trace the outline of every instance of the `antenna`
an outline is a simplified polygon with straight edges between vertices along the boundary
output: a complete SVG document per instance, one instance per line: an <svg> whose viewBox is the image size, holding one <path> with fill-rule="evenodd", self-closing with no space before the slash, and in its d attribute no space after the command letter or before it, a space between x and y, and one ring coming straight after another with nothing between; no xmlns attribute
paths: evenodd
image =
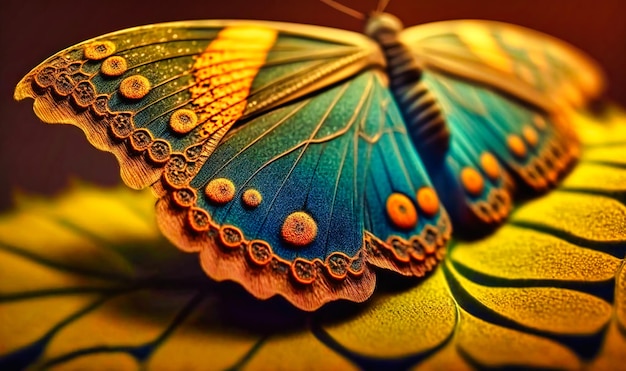
<svg viewBox="0 0 626 371"><path fill-rule="evenodd" d="M365 14L364 14L353 9L348 7L348 6L341 4L334 0L319 0L322 2L341 12L342 12L354 18L361 20L365 20ZM388 3L388 1L382 0Z"/></svg>
<svg viewBox="0 0 626 371"><path fill-rule="evenodd" d="M390 2L390 0L379 0L379 1L376 12L379 13L383 13Z"/></svg>

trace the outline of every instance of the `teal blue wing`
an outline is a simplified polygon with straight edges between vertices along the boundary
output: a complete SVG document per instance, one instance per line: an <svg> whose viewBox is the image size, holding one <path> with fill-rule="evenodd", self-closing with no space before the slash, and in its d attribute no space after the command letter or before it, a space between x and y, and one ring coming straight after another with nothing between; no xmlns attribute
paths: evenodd
<svg viewBox="0 0 626 371"><path fill-rule="evenodd" d="M364 36L330 29L267 22L209 21L156 25L122 31L84 42L61 52L39 65L18 84L16 98L35 97L35 111L44 121L69 123L80 127L94 146L112 152L119 159L123 181L135 188L152 186L159 198L157 212L159 225L168 238L184 251L198 253L204 269L212 279L237 281L259 299L281 294L301 309L314 310L330 300L345 299L362 302L372 294L376 280L371 266L379 266L417 277L423 275L440 260L451 227L409 138L379 70L384 66L379 48Z"/></svg>
<svg viewBox="0 0 626 371"><path fill-rule="evenodd" d="M188 186L162 198L157 206L159 220L166 235L185 250L199 252L203 268L213 279L236 279L256 296L263 298L279 293L302 309L313 310L329 300L340 298L361 301L371 296L375 281L370 265L391 269L406 275L421 276L433 268L443 256L443 249L450 235L450 226L443 207L432 208L432 198L426 212L420 209L419 191L432 188L424 169L408 138L398 111L378 71L363 73L339 85L251 120L230 131ZM224 200L215 184L230 190ZM400 197L402 210L387 200Z"/></svg>
<svg viewBox="0 0 626 371"><path fill-rule="evenodd" d="M450 133L449 150L445 158L445 166L429 167L429 172L458 231L470 233L489 229L475 226L496 226L505 219L512 207L512 198L547 190L556 184L578 156L578 142L568 122L568 116L573 110L582 108L603 90L603 77L593 61L567 44L543 34L516 26L488 21L449 21L408 28L401 35L402 40L410 49L416 60L424 70L423 82L441 109Z"/></svg>
<svg viewBox="0 0 626 371"><path fill-rule="evenodd" d="M545 191L557 183L578 156L578 142L572 130L555 116L472 83L428 71L424 76L424 82L436 97L451 133L449 150L445 160L445 166L438 170L430 172L444 203L459 226L459 230L479 224L496 226L506 218L512 207L512 195ZM489 229L478 229L479 234Z"/></svg>

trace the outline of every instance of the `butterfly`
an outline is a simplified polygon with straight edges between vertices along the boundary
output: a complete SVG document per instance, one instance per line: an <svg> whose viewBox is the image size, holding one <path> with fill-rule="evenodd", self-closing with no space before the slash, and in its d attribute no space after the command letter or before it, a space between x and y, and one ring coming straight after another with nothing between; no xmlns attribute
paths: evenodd
<svg viewBox="0 0 626 371"><path fill-rule="evenodd" d="M436 22L404 29L399 19L380 10L367 17L364 34L315 26L261 21L217 20L166 23L128 29L88 40L57 53L36 67L17 84L15 99L34 98L34 111L44 122L73 124L82 129L93 146L116 155L123 181L132 188L152 187L158 197L156 212L161 231L182 251L198 254L202 268L212 280L234 280L259 299L280 295L302 310L312 311L333 300L365 301L372 295L376 282L375 267L390 270L405 276L423 277L443 259L452 231L467 235L487 233L506 219L515 197L542 192L555 185L573 164L579 151L577 138L567 120L568 112L584 106L603 91L603 76L593 61L575 48L546 35L510 24L473 20Z"/></svg>

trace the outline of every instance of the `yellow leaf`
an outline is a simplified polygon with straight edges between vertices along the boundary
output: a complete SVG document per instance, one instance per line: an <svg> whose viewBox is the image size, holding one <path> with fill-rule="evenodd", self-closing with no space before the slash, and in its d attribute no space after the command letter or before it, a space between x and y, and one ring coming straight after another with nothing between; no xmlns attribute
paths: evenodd
<svg viewBox="0 0 626 371"><path fill-rule="evenodd" d="M619 243L614 245L615 249L622 248L626 243L626 207L617 200L602 196L579 193L574 194L555 191L542 198L532 201L518 209L511 217L511 222L515 225L522 225L540 228L547 228L564 233L573 237L598 243L606 242Z"/></svg>
<svg viewBox="0 0 626 371"><path fill-rule="evenodd" d="M585 191L612 194L626 196L624 184L626 184L626 169L588 162L583 162L575 168L571 175L568 176L560 188L572 191Z"/></svg>
<svg viewBox="0 0 626 371"><path fill-rule="evenodd" d="M531 367L569 369L577 369L581 368L581 362L573 351L554 341L538 336L524 333L486 322L462 311L461 320L457 342L461 351L480 364L490 367L520 366Z"/></svg>
<svg viewBox="0 0 626 371"><path fill-rule="evenodd" d="M457 315L454 302L449 293L442 271L438 269L428 280L405 292L379 295L359 314L349 320L324 326L327 332L344 347L354 352L372 357L385 358L400 357L425 352L442 344L453 332L457 321Z"/></svg>
<svg viewBox="0 0 626 371"><path fill-rule="evenodd" d="M552 235L530 229L510 226L504 226L490 238L457 245L450 254L453 262L471 270L488 276L512 280L539 280L552 281L556 280L574 282L599 282L612 281L621 260L608 254L575 245Z"/></svg>
<svg viewBox="0 0 626 371"><path fill-rule="evenodd" d="M599 117L590 113L582 112L574 113L572 118L576 131L584 146L589 147L611 145L617 143L626 143L626 131L624 127L626 120L626 111L619 107L615 106L611 106Z"/></svg>
<svg viewBox="0 0 626 371"><path fill-rule="evenodd" d="M0 350L0 356L11 353L32 344L34 348L39 348L35 343L50 334L54 335L57 326L62 326L64 321L87 307L96 300L91 294L79 297L65 296L35 298L30 300L10 301L2 302L0 306ZM40 349L34 349L33 354L39 356L38 352L43 351L45 344Z"/></svg>
<svg viewBox="0 0 626 371"><path fill-rule="evenodd" d="M147 368L157 370L165 366L174 370L224 370L236 364L261 341L262 337L242 327L233 326L220 319L215 310L220 304L208 298L202 305L179 326L172 333L156 350L147 363Z"/></svg>
<svg viewBox="0 0 626 371"><path fill-rule="evenodd" d="M577 291L555 287L490 287L476 284L460 275L448 264L452 272L452 275L465 292L459 295L467 295L475 300L488 309L494 312L504 320L530 329L548 333L571 335L593 335L602 329L610 319L612 310L611 305L598 297Z"/></svg>
<svg viewBox="0 0 626 371"><path fill-rule="evenodd" d="M324 370L358 370L355 366L335 352L317 341L317 340L310 332L299 332L294 334L279 334L268 338L243 369L248 371L259 370Z"/></svg>
<svg viewBox="0 0 626 371"><path fill-rule="evenodd" d="M0 368L21 368L31 364L38 368L69 369L99 368L136 369L141 363L178 365L184 369L194 355L202 359L208 354L216 368L222 369L236 364L260 340L260 335L252 333L235 337L231 327L211 328L202 318L208 312L199 304L212 294L212 283L201 270L197 262L170 245L159 233L153 216L154 198L149 192L137 193L124 187L108 190L82 185L73 188L53 201L21 198L18 209L0 219L0 261ZM216 315L212 318L213 324L221 322ZM198 345L183 347L190 342Z"/></svg>

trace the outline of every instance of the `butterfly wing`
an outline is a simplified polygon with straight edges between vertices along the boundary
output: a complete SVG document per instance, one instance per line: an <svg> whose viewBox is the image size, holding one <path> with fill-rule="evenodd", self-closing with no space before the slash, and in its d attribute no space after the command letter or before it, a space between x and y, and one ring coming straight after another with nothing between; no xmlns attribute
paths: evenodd
<svg viewBox="0 0 626 371"><path fill-rule="evenodd" d="M16 90L16 98L35 97L35 112L45 121L78 125L96 147L116 154L125 183L136 188L152 186L159 198L157 205L158 222L164 233L182 250L199 253L204 270L215 280L235 280L260 299L280 294L302 309L312 310L329 301L342 298L361 302L370 296L376 282L369 263L419 277L435 265L450 234L450 226L409 139L380 71L384 64L378 47L362 35L322 28L266 22L212 21L165 24L138 28L102 36L62 51L37 67L21 81Z"/></svg>
<svg viewBox="0 0 626 371"><path fill-rule="evenodd" d="M472 81L478 82L546 110L555 110L554 106L567 107L580 107L600 94L604 88L604 80L601 70L593 60L567 43L545 34L519 26L492 21L473 20L437 22L409 28L401 33L401 40L409 46L425 69L439 71Z"/></svg>
<svg viewBox="0 0 626 371"><path fill-rule="evenodd" d="M372 52L374 47L369 40L354 33L303 26L301 31L297 26L267 22L225 21L196 21L144 26L110 34L78 44L56 54L31 71L18 85L15 94L16 99L35 97L35 111L42 120L51 123L69 123L79 126L96 147L113 152L119 160L123 179L131 187L142 188L154 183L174 153L183 153L189 157L207 157L221 138L236 121L258 113L340 80L372 64L382 63L371 59L381 56ZM332 35L331 39L301 35Z"/></svg>
<svg viewBox="0 0 626 371"><path fill-rule="evenodd" d="M491 21L450 21L412 27L400 34L402 42L409 47L416 61L424 71L422 81L439 105L450 132L450 146L445 160L446 166L434 169L430 173L458 230L469 232L476 229L476 225L498 225L511 210L511 194L516 190L541 192L555 184L577 157L578 143L565 118L568 110L580 108L603 90L603 78L595 63L572 47L552 37L520 27Z"/></svg>
<svg viewBox="0 0 626 371"><path fill-rule="evenodd" d="M428 203L428 215L419 210L418 193L421 188L432 189L420 162L405 133L398 112L378 72L366 72L340 85L312 97L272 111L230 132L187 187L162 198L157 206L160 225L165 234L182 249L199 252L204 270L215 279L233 279L240 282L257 297L264 298L279 293L301 308L311 310L330 300L345 298L359 302L369 297L374 289L374 277L367 263L420 277L433 268L440 258L451 230L444 210ZM230 189L226 202L222 201L218 184ZM399 199L397 205L388 201L395 198Z"/></svg>

